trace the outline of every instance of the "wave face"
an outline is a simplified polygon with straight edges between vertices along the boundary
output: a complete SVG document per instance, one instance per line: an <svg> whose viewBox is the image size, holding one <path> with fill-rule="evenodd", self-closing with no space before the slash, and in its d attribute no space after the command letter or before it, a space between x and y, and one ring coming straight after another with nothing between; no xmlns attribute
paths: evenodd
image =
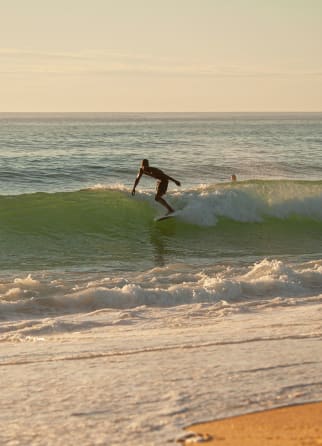
<svg viewBox="0 0 322 446"><path fill-rule="evenodd" d="M154 201L154 191L138 193L133 199L130 194L130 190L122 186L109 187L99 186L75 192L40 193L0 197L1 218L0 225L0 239L1 243L0 266L3 270L15 269L34 270L66 267L103 269L124 268L134 269L151 267L164 264L165 260L170 261L202 262L208 259L244 259L249 257L278 255L291 256L319 256L322 250L322 182L312 181L277 181L273 180L215 184L169 193L167 198L179 212L177 218L159 222L154 222L154 217L163 213L163 208Z"/></svg>

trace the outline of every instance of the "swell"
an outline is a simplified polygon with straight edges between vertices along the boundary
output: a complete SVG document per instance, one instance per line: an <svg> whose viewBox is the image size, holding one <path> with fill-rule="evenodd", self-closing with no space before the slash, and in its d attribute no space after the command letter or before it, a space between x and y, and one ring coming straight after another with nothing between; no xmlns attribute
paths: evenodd
<svg viewBox="0 0 322 446"><path fill-rule="evenodd" d="M0 196L0 206L1 212L0 231L9 233L40 234L54 235L62 233L105 234L118 232L121 236L131 228L135 227L137 231L144 225L151 221L155 215L164 213L163 208L154 202L154 192L138 192L135 198L131 197L129 190L121 186L112 188L104 187L73 192L39 193L10 196ZM292 225L295 219L299 225L305 225L308 221L322 222L322 182L288 181L250 181L233 184L224 183L215 185L201 186L195 189L175 192L167 196L179 213L177 221L202 227L216 226L221 219L244 223L253 223L264 222L268 225L274 219Z"/></svg>
<svg viewBox="0 0 322 446"><path fill-rule="evenodd" d="M305 254L321 253L322 239L322 182L284 181L250 181L244 182L206 185L193 189L179 190L168 194L167 198L178 211L177 218L159 222L154 222L154 217L163 213L163 208L154 201L154 190L138 190L136 196L132 197L129 189L123 186L111 187L97 186L90 189L71 192L26 194L13 196L0 196L0 240L2 247L0 254L0 268L5 269L24 269L28 270L45 268L86 265L104 265L109 268L137 267L150 267L159 262L218 258L269 255Z"/></svg>
<svg viewBox="0 0 322 446"><path fill-rule="evenodd" d="M121 231L120 224L125 230L130 220L136 220L149 213L149 208L130 201L127 194L119 190L94 191L84 190L85 191L54 193L43 193L27 194L14 196L0 197L0 204L2 216L0 224L1 231L11 233L22 233L55 235L59 234L78 233L88 234L95 233L105 234L109 232L109 227L117 225Z"/></svg>
<svg viewBox="0 0 322 446"><path fill-rule="evenodd" d="M96 186L91 189L72 192L46 193L38 193L9 196L0 196L0 205L1 213L0 232L41 234L78 233L90 233L107 234L116 228L119 233L127 232L129 228L136 227L137 230L156 216L165 213L164 208L154 202L154 191L137 193L135 198L131 197L129 189L123 186L113 187ZM200 186L195 189L179 191L168 194L168 199L179 212L177 222L203 227L216 226L221 219L244 223L264 223L268 225L275 219L291 225L296 221L300 224L312 222L322 222L322 182L292 181L250 181L235 183L226 183Z"/></svg>

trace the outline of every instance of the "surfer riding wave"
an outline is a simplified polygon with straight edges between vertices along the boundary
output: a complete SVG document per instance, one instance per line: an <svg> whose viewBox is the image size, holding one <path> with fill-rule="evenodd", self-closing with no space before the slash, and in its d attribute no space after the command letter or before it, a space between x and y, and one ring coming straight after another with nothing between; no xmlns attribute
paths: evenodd
<svg viewBox="0 0 322 446"><path fill-rule="evenodd" d="M173 181L177 186L181 186L181 183L173 178L164 173L163 171L158 168L150 166L148 159L143 159L132 190L132 195L135 196L135 190L143 174L147 175L157 180L155 200L164 206L168 210L168 214L174 212L174 210L166 201L163 197L167 191L169 180Z"/></svg>

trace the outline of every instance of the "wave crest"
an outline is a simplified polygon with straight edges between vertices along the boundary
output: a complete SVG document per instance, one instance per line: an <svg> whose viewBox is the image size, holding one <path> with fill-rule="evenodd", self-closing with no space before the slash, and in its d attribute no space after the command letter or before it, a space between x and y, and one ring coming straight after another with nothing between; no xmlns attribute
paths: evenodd
<svg viewBox="0 0 322 446"><path fill-rule="evenodd" d="M206 271L189 269L179 264L151 270L126 277L112 277L101 276L88 281L80 278L73 283L66 278L55 279L45 277L34 279L30 275L25 278L18 278L0 284L0 313L3 320L28 314L34 316L38 314L61 314L96 311L102 309L131 309L143 306L152 307L167 307L196 304L208 304L215 305L214 310L225 310L230 312L241 311L281 305L294 305L312 301L322 301L322 261L318 261L295 265L276 260L265 259L248 267L222 267L214 266Z"/></svg>

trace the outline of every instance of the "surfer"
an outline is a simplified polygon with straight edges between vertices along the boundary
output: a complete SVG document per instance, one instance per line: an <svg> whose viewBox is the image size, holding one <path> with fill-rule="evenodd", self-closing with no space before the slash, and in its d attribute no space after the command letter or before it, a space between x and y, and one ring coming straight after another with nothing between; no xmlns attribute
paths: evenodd
<svg viewBox="0 0 322 446"><path fill-rule="evenodd" d="M175 211L162 197L167 191L169 180L173 181L178 187L182 184L180 182L167 175L161 170L155 167L149 166L149 162L147 159L143 159L132 190L132 195L135 196L135 189L139 182L143 174L147 175L157 180L155 200L167 208L169 214Z"/></svg>

